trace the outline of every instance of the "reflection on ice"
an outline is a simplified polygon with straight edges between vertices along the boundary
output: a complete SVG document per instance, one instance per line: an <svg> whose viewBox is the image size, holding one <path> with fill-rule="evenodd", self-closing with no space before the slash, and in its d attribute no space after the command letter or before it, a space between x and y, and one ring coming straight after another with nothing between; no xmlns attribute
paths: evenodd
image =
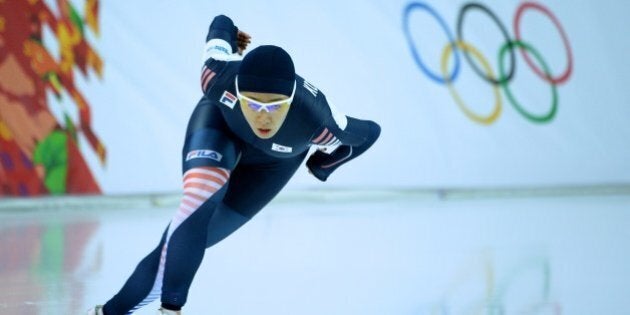
<svg viewBox="0 0 630 315"><path fill-rule="evenodd" d="M76 314L84 307L85 279L89 279L90 275L100 272L101 257L98 248L87 248L100 225L98 221L87 221L75 222L70 218L62 218L61 220L41 221L34 223L23 223L12 224L6 220L0 227L0 278L2 282L0 286L0 313L7 314Z"/></svg>

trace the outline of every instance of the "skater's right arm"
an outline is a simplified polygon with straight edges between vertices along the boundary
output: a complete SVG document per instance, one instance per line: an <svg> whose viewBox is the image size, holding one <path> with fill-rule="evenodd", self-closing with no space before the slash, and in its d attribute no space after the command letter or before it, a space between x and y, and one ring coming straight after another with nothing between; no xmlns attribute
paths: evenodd
<svg viewBox="0 0 630 315"><path fill-rule="evenodd" d="M251 41L251 36L248 34L238 29L230 18L224 15L219 15L215 17L210 25L206 39L206 44L204 50L203 62L210 58L227 61L234 60L239 60L243 52Z"/></svg>

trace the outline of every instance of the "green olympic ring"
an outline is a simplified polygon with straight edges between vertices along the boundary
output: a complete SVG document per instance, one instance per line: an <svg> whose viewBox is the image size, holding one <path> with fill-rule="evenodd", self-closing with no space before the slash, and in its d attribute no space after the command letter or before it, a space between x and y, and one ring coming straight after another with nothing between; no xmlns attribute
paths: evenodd
<svg viewBox="0 0 630 315"><path fill-rule="evenodd" d="M508 82L507 77L504 73L503 59L507 50L511 49L515 46L526 50L531 53L542 67L545 74L549 79L552 76L549 68L539 52L530 45L522 41L517 41L506 42L500 49L499 54L499 82L505 93L507 98L517 111L531 121L538 123L545 123L551 121L557 112L558 102L557 84L553 81L548 82L551 84L552 96L551 108L548 113L539 116L532 114L524 109L522 105L516 100L508 86Z"/></svg>

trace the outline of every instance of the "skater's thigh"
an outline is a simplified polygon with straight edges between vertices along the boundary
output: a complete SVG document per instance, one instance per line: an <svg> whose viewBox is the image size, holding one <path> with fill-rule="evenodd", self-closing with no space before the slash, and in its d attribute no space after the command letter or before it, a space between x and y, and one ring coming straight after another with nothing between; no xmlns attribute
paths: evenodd
<svg viewBox="0 0 630 315"><path fill-rule="evenodd" d="M185 141L182 152L182 167L183 173L195 167L217 167L230 171L235 167L240 151L240 143L233 135L225 124L218 108L203 97L191 116L189 123Z"/></svg>
<svg viewBox="0 0 630 315"><path fill-rule="evenodd" d="M225 196L223 200L226 206L235 211L248 218L252 217L257 213L276 196L287 183L294 174L306 156L307 152L295 157L283 159L277 159L260 163L239 163L232 172Z"/></svg>

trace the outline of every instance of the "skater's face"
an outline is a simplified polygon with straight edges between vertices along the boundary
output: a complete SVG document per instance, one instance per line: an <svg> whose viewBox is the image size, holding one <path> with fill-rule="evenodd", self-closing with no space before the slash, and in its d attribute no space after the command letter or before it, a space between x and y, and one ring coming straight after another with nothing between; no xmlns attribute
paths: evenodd
<svg viewBox="0 0 630 315"><path fill-rule="evenodd" d="M280 94L271 93L249 92L240 92L244 98L240 98L240 106L245 118L255 134L260 138L265 139L273 137L278 131L282 125L287 115L290 105L288 96Z"/></svg>
<svg viewBox="0 0 630 315"><path fill-rule="evenodd" d="M259 138L268 139L274 136L278 131L286 118L294 95L288 96L283 94L242 91L237 90L241 110L250 127Z"/></svg>

